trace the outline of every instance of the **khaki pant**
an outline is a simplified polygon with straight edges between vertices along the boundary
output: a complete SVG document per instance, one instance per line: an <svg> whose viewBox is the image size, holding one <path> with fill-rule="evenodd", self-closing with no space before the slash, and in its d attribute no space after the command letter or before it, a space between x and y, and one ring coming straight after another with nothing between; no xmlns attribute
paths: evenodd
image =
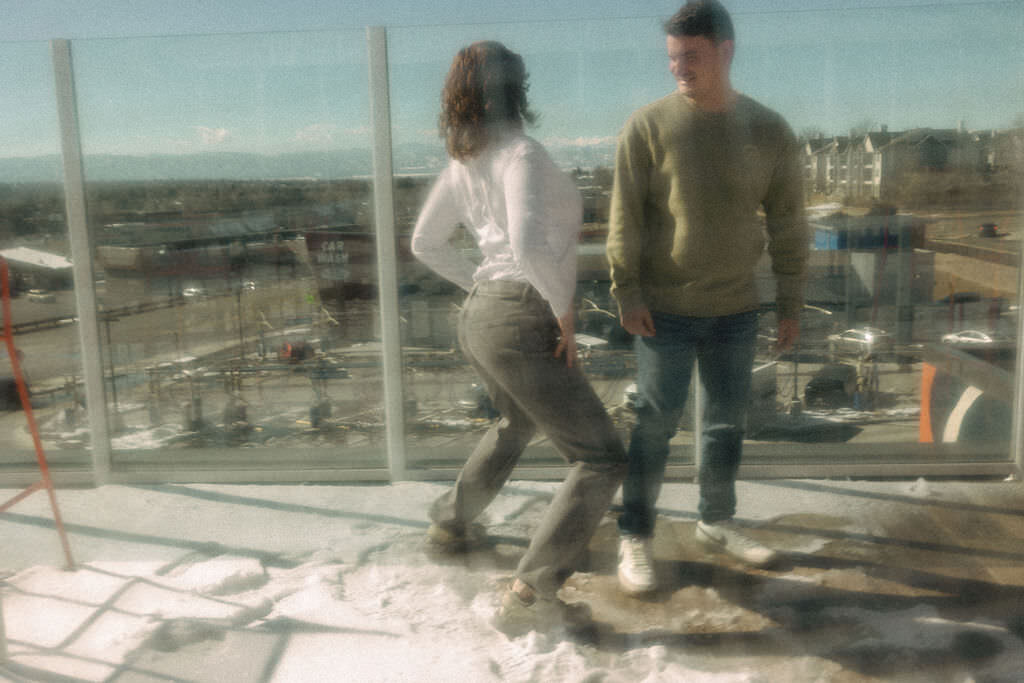
<svg viewBox="0 0 1024 683"><path fill-rule="evenodd" d="M564 357L553 357L558 338L558 325L549 307L532 286L520 282L492 281L478 283L466 300L459 322L459 338L462 349L484 384L500 416L476 446L451 489L434 503L430 517L439 524L455 526L470 523L496 497L538 427L571 464L570 472L553 499L516 571L516 576L542 595L553 595L574 570L627 470L625 450L600 400L578 367L567 368Z"/></svg>

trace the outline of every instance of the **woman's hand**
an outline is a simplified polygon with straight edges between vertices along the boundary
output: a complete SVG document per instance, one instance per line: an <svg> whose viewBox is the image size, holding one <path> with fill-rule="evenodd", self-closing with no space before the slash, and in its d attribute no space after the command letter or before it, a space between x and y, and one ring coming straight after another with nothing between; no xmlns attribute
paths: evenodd
<svg viewBox="0 0 1024 683"><path fill-rule="evenodd" d="M575 337L574 320L575 312L571 310L557 319L561 334L560 339L554 353L555 357L560 357L564 353L567 366L573 367L577 359L577 347Z"/></svg>

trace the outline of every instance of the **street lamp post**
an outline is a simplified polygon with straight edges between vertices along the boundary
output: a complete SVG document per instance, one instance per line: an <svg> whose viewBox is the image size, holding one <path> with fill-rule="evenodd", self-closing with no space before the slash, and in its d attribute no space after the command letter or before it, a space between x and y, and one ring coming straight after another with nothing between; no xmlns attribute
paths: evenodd
<svg viewBox="0 0 1024 683"><path fill-rule="evenodd" d="M242 294L242 283L239 275L238 285L236 289L236 306L238 323L239 353L241 360L245 360L244 344L243 323L241 298Z"/></svg>
<svg viewBox="0 0 1024 683"><path fill-rule="evenodd" d="M793 354L793 392L790 404L789 414L792 416L799 416L802 412L802 403L799 397L798 372L799 352L799 343L794 345L792 352Z"/></svg>
<svg viewBox="0 0 1024 683"><path fill-rule="evenodd" d="M119 408L116 385L116 375L115 358L110 327L111 322L116 322L119 318L114 318L105 308L103 304L99 304L98 308L103 319L106 339L106 343L110 365L110 373L111 395L114 410L113 415L113 430L119 430L123 428L123 423Z"/></svg>

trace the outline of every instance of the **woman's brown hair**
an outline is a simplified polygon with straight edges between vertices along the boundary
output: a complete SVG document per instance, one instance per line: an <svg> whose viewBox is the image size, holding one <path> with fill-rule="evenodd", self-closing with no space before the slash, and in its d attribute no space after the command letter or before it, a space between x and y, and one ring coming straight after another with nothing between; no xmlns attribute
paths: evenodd
<svg viewBox="0 0 1024 683"><path fill-rule="evenodd" d="M442 104L439 126L450 156L459 160L467 160L481 151L488 142L488 129L496 124L510 124L520 128L524 122L533 123L536 117L529 109L527 100L528 78L522 58L498 42L481 40L459 51L454 58L442 91Z"/></svg>

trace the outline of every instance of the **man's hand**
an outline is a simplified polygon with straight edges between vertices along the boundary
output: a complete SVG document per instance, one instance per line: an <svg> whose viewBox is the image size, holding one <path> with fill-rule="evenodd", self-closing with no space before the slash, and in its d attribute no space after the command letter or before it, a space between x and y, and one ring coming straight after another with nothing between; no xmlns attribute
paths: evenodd
<svg viewBox="0 0 1024 683"><path fill-rule="evenodd" d="M643 306L621 313L621 323L624 329L631 334L645 337L654 336L655 330L653 320L648 308Z"/></svg>
<svg viewBox="0 0 1024 683"><path fill-rule="evenodd" d="M776 343L775 352L778 353L791 349L800 337L800 325L798 319L779 319L778 330L778 334Z"/></svg>
<svg viewBox="0 0 1024 683"><path fill-rule="evenodd" d="M573 367L577 359L577 347L575 338L574 323L574 311L570 311L557 319L559 327L561 332L560 339L554 353L555 357L559 357L564 353L567 366Z"/></svg>

